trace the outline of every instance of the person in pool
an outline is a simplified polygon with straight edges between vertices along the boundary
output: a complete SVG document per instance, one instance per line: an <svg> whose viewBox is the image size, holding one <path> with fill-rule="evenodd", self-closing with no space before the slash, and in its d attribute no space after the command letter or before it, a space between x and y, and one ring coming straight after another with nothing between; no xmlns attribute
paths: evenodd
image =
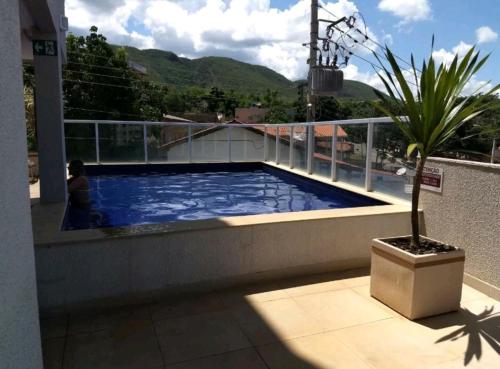
<svg viewBox="0 0 500 369"><path fill-rule="evenodd" d="M88 179L85 175L85 171L84 164L81 160L72 160L69 165L68 169L70 177L67 181L68 186L69 200L71 207L72 207L84 210L90 210L91 204L89 185Z"/></svg>

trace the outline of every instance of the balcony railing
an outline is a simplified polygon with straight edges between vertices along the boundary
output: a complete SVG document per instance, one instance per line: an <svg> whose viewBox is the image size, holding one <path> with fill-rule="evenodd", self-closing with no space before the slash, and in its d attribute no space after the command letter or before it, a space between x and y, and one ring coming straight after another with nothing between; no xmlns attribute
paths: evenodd
<svg viewBox="0 0 500 369"><path fill-rule="evenodd" d="M377 191L404 198L409 198L409 184L411 179L405 173L411 173L413 164L405 159L405 142L390 118L363 119L306 123L274 124L254 124L185 123L132 121L65 120L66 150L68 159L78 159L99 164L114 163L189 163L212 162L246 162L265 161L305 172L310 175L315 175L361 187L368 191Z"/></svg>

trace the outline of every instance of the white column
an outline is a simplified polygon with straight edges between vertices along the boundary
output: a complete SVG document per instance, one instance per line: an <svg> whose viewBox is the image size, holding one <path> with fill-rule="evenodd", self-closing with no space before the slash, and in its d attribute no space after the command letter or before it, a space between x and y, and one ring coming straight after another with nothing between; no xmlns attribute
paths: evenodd
<svg viewBox="0 0 500 369"><path fill-rule="evenodd" d="M268 160L268 153L269 149L268 142L268 138L267 127L264 127L264 161L267 162Z"/></svg>
<svg viewBox="0 0 500 369"><path fill-rule="evenodd" d="M289 161L289 165L290 169L293 169L294 167L294 126L290 126L290 133L289 131L290 137L290 146Z"/></svg>
<svg viewBox="0 0 500 369"><path fill-rule="evenodd" d="M65 202L67 197L65 148L62 89L62 71L61 54L59 50L56 56L34 56L36 92L36 112L40 182L40 202L45 203ZM57 34L49 35L36 35L36 37L46 40L57 40Z"/></svg>
<svg viewBox="0 0 500 369"><path fill-rule="evenodd" d="M337 153L338 131L338 125L333 125L332 128L332 147L331 158L332 162L331 167L331 180L333 181L337 181L338 177L337 170Z"/></svg>
<svg viewBox="0 0 500 369"><path fill-rule="evenodd" d="M94 125L95 137L95 141L96 157L96 161L99 165L100 163L100 156L99 137L99 124L96 122Z"/></svg>
<svg viewBox="0 0 500 369"><path fill-rule="evenodd" d="M367 137L366 160L366 171L365 186L365 190L370 192L373 191L372 184L371 172L372 170L371 166L372 156L373 141L374 129L374 123L368 123L367 133Z"/></svg>
<svg viewBox="0 0 500 369"><path fill-rule="evenodd" d="M0 0L0 65L2 69L0 73L0 158L1 177L0 182L0 318L0 368L19 369L39 369L43 367L41 348L34 251L28 183L27 146L22 73L19 10L18 0Z"/></svg>
<svg viewBox="0 0 500 369"><path fill-rule="evenodd" d="M192 126L193 125L189 124L188 129L188 162L191 163L192 161Z"/></svg>
<svg viewBox="0 0 500 369"><path fill-rule="evenodd" d="M277 124L276 126L276 132L275 141L276 145L275 150L275 158L276 164L280 164L280 128Z"/></svg>
<svg viewBox="0 0 500 369"><path fill-rule="evenodd" d="M232 162L232 127L230 126L226 129L228 130L227 135L228 133L227 141L228 139L228 162Z"/></svg>
<svg viewBox="0 0 500 369"><path fill-rule="evenodd" d="M144 159L145 163L148 163L148 152L147 135L147 128L146 124L143 124L143 139L144 155Z"/></svg>
<svg viewBox="0 0 500 369"><path fill-rule="evenodd" d="M310 124L307 128L307 173L312 175L313 171L313 160L314 146L314 142L315 126L311 125Z"/></svg>

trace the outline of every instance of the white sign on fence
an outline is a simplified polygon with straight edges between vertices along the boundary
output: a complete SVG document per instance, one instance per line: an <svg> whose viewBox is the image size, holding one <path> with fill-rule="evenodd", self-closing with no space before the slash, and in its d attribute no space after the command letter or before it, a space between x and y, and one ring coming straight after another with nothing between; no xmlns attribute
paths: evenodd
<svg viewBox="0 0 500 369"><path fill-rule="evenodd" d="M443 171L441 168L433 167L429 167L425 166L423 172L421 183L421 188L427 190L442 193L443 177Z"/></svg>

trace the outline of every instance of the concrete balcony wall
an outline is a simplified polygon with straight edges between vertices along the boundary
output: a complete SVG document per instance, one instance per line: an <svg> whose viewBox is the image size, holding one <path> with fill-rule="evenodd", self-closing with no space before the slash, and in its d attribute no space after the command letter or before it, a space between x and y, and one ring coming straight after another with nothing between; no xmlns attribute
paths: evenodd
<svg viewBox="0 0 500 369"><path fill-rule="evenodd" d="M472 279L476 278L491 285L490 290L482 292L498 294L500 286L500 265L499 261L500 249L500 165L436 158L428 159L427 165L444 169L442 194L426 191L422 192L420 204L424 211L426 229L428 236L465 249L466 255L465 271L468 275L465 280L475 287L481 289Z"/></svg>
<svg viewBox="0 0 500 369"><path fill-rule="evenodd" d="M138 235L140 230L130 230L129 235L113 235L113 230L108 230L109 235L98 239L76 242L36 245L36 255L40 305L42 310L50 310L56 308L83 308L87 306L97 306L110 301L121 303L133 300L144 301L164 294L214 289L242 283L306 274L311 274L369 266L371 238L393 236L409 233L409 207L401 205L383 206L228 218L189 222L164 226L164 230L149 234Z"/></svg>

